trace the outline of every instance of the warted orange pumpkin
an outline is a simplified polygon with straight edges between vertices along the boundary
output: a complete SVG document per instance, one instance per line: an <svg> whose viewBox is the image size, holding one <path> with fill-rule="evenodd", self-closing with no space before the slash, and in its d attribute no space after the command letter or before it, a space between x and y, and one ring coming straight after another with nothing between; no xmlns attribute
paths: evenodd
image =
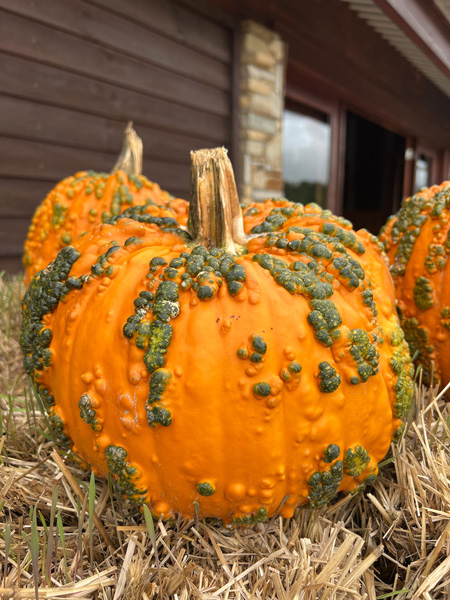
<svg viewBox="0 0 450 600"><path fill-rule="evenodd" d="M280 514L288 518L301 503L320 508L340 490L351 491L373 480L411 402L412 384L408 351L395 312L392 282L381 254L369 234L355 234L316 210L313 228L299 225L251 239L245 236L230 163L222 150L195 152L189 229L193 240L171 220L147 215L144 208L129 209L134 219L119 216L61 251L54 263L35 277L24 299L24 321L21 338L25 364L61 438L102 475L112 473L121 492L139 503L149 503L154 515L195 515L221 517L225 522L248 523L267 520L280 506Z"/></svg>
<svg viewBox="0 0 450 600"><path fill-rule="evenodd" d="M384 246L391 265L390 270L394 280L401 324L410 347L411 353L416 355L417 363L423 366L424 374L424 382L431 383L439 381L444 385L450 382L450 269L448 263L450 252L450 181L426 189L403 201L402 206L398 213L390 218L378 237Z"/></svg>
<svg viewBox="0 0 450 600"><path fill-rule="evenodd" d="M160 214L159 206L166 206L176 212L180 224L185 225L187 221L188 203L184 200L175 198L142 175L142 142L129 123L125 133L124 146L118 160L111 173L99 173L92 171L83 171L69 177L58 183L36 210L28 234L24 250L23 262L25 269L24 281L27 286L35 274L48 265L62 248L74 242L82 234L111 217L119 214L131 206L149 204L149 212Z"/></svg>

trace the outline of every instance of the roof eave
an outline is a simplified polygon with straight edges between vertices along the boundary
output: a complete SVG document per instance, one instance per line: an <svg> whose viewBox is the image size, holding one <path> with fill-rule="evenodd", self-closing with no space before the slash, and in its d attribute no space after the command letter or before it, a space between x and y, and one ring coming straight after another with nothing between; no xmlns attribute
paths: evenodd
<svg viewBox="0 0 450 600"><path fill-rule="evenodd" d="M373 0L376 5L414 42L443 73L450 78L450 25L432 1L425 2L417 0Z"/></svg>

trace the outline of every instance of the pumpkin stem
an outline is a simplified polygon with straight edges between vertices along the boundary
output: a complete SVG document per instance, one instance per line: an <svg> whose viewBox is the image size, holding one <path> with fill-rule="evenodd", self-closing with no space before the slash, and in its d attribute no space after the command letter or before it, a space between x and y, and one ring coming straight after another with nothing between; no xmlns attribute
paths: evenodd
<svg viewBox="0 0 450 600"><path fill-rule="evenodd" d="M189 214L188 229L196 243L211 247L225 248L228 252L237 253L239 245L245 245L248 239L244 232L243 219L238 197L232 164L227 155L227 151L224 147L191 152L191 196Z"/></svg>
<svg viewBox="0 0 450 600"><path fill-rule="evenodd" d="M131 121L129 121L125 130L123 144L121 152L112 170L112 174L122 169L128 176L137 176L141 175L142 171L143 144L141 139L137 134L132 125L133 125Z"/></svg>

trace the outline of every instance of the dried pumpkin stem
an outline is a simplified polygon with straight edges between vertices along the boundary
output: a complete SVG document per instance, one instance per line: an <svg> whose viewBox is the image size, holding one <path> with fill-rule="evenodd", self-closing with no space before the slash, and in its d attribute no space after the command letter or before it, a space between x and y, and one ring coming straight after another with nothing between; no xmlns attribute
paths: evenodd
<svg viewBox="0 0 450 600"><path fill-rule="evenodd" d="M129 176L141 176L142 170L143 144L141 139L137 134L132 125L131 120L125 129L123 145L121 152L111 172L114 173L121 169Z"/></svg>
<svg viewBox="0 0 450 600"><path fill-rule="evenodd" d="M191 196L188 228L195 242L206 246L224 248L230 252L237 253L239 245L245 245L247 238L244 232L242 212L240 206L232 165L225 148L216 148L196 151L191 153Z"/></svg>

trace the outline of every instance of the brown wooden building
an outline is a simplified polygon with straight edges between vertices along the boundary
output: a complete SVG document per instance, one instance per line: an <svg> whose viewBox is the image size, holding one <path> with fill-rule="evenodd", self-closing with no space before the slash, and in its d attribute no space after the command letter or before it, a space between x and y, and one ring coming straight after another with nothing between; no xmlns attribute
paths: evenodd
<svg viewBox="0 0 450 600"><path fill-rule="evenodd" d="M375 232L403 198L421 185L440 181L449 175L450 123L450 4L445 0L126 0L0 0L0 270L19 271L24 238L34 209L58 180L82 169L110 170L120 149L123 128L131 118L144 143L144 173L175 195L189 196L189 149L225 144L235 163L243 201L285 194L299 201L318 201Z"/></svg>

